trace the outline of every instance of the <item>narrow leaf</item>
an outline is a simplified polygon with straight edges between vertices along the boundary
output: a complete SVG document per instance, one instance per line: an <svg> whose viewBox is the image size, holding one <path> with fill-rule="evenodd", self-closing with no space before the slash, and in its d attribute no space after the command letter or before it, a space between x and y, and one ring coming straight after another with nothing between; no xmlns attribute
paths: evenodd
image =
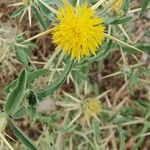
<svg viewBox="0 0 150 150"><path fill-rule="evenodd" d="M100 133L100 126L98 122L94 119L92 121L92 128L95 139L98 141L98 140Z"/></svg>
<svg viewBox="0 0 150 150"><path fill-rule="evenodd" d="M150 1L150 0L143 0L142 3L141 9L142 7L141 11L140 16L143 16L147 8Z"/></svg>
<svg viewBox="0 0 150 150"><path fill-rule="evenodd" d="M102 60L103 59L110 53L113 42L112 42L110 39L108 43L105 43L107 44L103 47L105 48L94 57L90 58L89 59L90 62Z"/></svg>
<svg viewBox="0 0 150 150"><path fill-rule="evenodd" d="M52 13L51 11L40 2L38 3L41 10L47 17L50 17Z"/></svg>
<svg viewBox="0 0 150 150"><path fill-rule="evenodd" d="M22 118L26 115L26 111L27 111L25 106L21 106L16 112L13 116L13 118L18 119Z"/></svg>
<svg viewBox="0 0 150 150"><path fill-rule="evenodd" d="M28 108L27 108L30 121L31 124L34 124L35 121L37 116L37 108L32 106L28 106Z"/></svg>
<svg viewBox="0 0 150 150"><path fill-rule="evenodd" d="M32 9L35 16L37 20L40 24L46 31L47 27L47 26L44 19L41 15L41 14L37 8L33 6L32 5Z"/></svg>
<svg viewBox="0 0 150 150"><path fill-rule="evenodd" d="M16 54L17 58L22 64L27 65L28 65L28 56L24 51L23 49L16 48Z"/></svg>
<svg viewBox="0 0 150 150"><path fill-rule="evenodd" d="M10 17L14 18L21 15L23 12L25 8L26 7L22 6L20 7L10 15L12 16Z"/></svg>
<svg viewBox="0 0 150 150"><path fill-rule="evenodd" d="M9 115L13 115L18 109L21 102L24 94L27 81L27 73L25 69L21 72L21 73L19 77L17 86L15 87L9 95L6 101L5 109L6 111Z"/></svg>
<svg viewBox="0 0 150 150"><path fill-rule="evenodd" d="M43 68L44 69L39 69L28 73L27 76L27 82L31 83L36 79L37 79L42 76L46 74L47 72L48 74L48 70ZM13 81L5 88L5 92L8 93L13 89L14 89L17 84L18 80L19 79L17 79Z"/></svg>
<svg viewBox="0 0 150 150"><path fill-rule="evenodd" d="M9 123L10 127L12 130L15 136L27 147L31 150L37 150L36 146L34 145L30 138L26 135L25 134L21 129L17 127L11 119L9 119Z"/></svg>
<svg viewBox="0 0 150 150"><path fill-rule="evenodd" d="M129 16L129 17L118 18L118 19L112 21L110 24L116 25L117 24L123 24L131 20L133 18Z"/></svg>
<svg viewBox="0 0 150 150"><path fill-rule="evenodd" d="M62 73L55 82L54 82L45 88L40 91L39 91L38 95L41 100L43 98L49 96L53 94L55 90L57 90L64 82L71 69L73 65L74 60L73 62L72 60L71 64L69 61L69 63L66 67Z"/></svg>

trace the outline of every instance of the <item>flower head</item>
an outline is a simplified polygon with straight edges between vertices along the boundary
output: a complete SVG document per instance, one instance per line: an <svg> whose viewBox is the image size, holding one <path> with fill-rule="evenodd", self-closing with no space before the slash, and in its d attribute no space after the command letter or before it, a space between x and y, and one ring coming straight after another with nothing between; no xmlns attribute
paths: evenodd
<svg viewBox="0 0 150 150"><path fill-rule="evenodd" d="M98 99L90 99L89 101L88 99L85 105L85 108L84 113L86 117L91 118L92 116L96 116L99 115L100 111L101 113L101 106L102 108L101 103Z"/></svg>
<svg viewBox="0 0 150 150"><path fill-rule="evenodd" d="M91 54L95 54L95 53L101 44L104 39L104 32L105 28L103 24L103 19L96 16L94 9L91 8L86 5L88 4L83 4L83 5L75 7L74 9L74 7L70 5L66 5L61 9L59 11L58 16L57 14L58 24L55 24L53 32L53 42L65 52L65 53L70 54L72 59L76 57L79 61L83 56L90 56Z"/></svg>

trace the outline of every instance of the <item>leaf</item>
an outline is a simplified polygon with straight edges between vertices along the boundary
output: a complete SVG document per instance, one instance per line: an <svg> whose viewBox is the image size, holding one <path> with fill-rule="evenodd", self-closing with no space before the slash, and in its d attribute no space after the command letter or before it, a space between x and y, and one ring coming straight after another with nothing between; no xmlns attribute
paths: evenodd
<svg viewBox="0 0 150 150"><path fill-rule="evenodd" d="M23 97L25 91L27 80L27 73L25 69L21 72L21 73L19 77L17 85L9 95L6 101L5 109L8 114L11 115L15 114L15 113L18 109Z"/></svg>
<svg viewBox="0 0 150 150"><path fill-rule="evenodd" d="M12 130L15 136L27 147L31 150L37 150L36 146L35 146L29 137L25 135L25 134L21 129L17 127L11 119L9 119L9 123L10 127Z"/></svg>
<svg viewBox="0 0 150 150"><path fill-rule="evenodd" d="M147 8L150 1L150 0L143 0L142 3L140 16L143 16Z"/></svg>
<svg viewBox="0 0 150 150"><path fill-rule="evenodd" d="M119 150L124 150L125 146L126 134L124 130L122 128L118 127L118 130L120 139L120 143Z"/></svg>
<svg viewBox="0 0 150 150"><path fill-rule="evenodd" d="M27 109L28 111L29 118L32 125L35 121L37 116L37 108L33 106L31 106L29 105Z"/></svg>
<svg viewBox="0 0 150 150"><path fill-rule="evenodd" d="M99 61L103 59L110 53L111 49L113 43L112 40L109 40L109 42L106 42L104 46L103 46L101 51L100 49L100 52L95 56L88 59L86 59L80 62L80 65L82 65L86 63L97 61Z"/></svg>
<svg viewBox="0 0 150 150"><path fill-rule="evenodd" d="M104 22L108 25L112 23L110 22L112 22L117 19L115 18L117 17L110 16L112 17L109 17L105 18Z"/></svg>
<svg viewBox="0 0 150 150"><path fill-rule="evenodd" d="M108 55L111 50L112 45L112 41L110 39L109 43L107 43L104 45L104 49L94 57L90 58L89 57L89 62L98 61L103 59Z"/></svg>
<svg viewBox="0 0 150 150"><path fill-rule="evenodd" d="M28 65L28 56L24 51L24 50L20 48L21 49L17 48L16 49L16 54L17 58L22 64L27 65Z"/></svg>
<svg viewBox="0 0 150 150"><path fill-rule="evenodd" d="M110 24L116 25L117 24L123 24L131 20L133 18L129 16L129 17L118 18L118 19L112 21Z"/></svg>
<svg viewBox="0 0 150 150"><path fill-rule="evenodd" d="M72 71L72 75L76 81L78 83L79 83L84 80L88 80L88 78L85 72L84 73L79 70L80 71Z"/></svg>
<svg viewBox="0 0 150 150"><path fill-rule="evenodd" d="M38 102L37 94L33 91L30 91L28 99L29 101L29 105L33 106L37 106Z"/></svg>
<svg viewBox="0 0 150 150"><path fill-rule="evenodd" d="M141 50L146 52L150 52L150 44L148 43L149 44L141 43L143 44L139 44L138 43L137 48L141 49Z"/></svg>
<svg viewBox="0 0 150 150"><path fill-rule="evenodd" d="M39 92L37 95L38 95L39 99L41 99L45 97L49 96L53 94L55 90L57 90L64 82L71 69L73 65L74 61L71 62L70 61L62 73L58 78L58 79L48 86L40 91Z"/></svg>
<svg viewBox="0 0 150 150"><path fill-rule="evenodd" d="M52 14L53 13L40 2L38 3L41 10L47 17L50 17Z"/></svg>
<svg viewBox="0 0 150 150"><path fill-rule="evenodd" d="M131 0L124 0L123 6L122 9L124 11L124 15L127 13L130 7Z"/></svg>
<svg viewBox="0 0 150 150"><path fill-rule="evenodd" d="M96 118L93 118L92 123L92 128L94 135L94 136L98 142L98 139L100 135L100 126L98 122L96 122L98 121L94 119Z"/></svg>
<svg viewBox="0 0 150 150"><path fill-rule="evenodd" d="M135 45L136 47L144 52L150 52L150 44L149 44L141 43L143 44L139 44ZM122 48L123 50L124 51L131 54L133 53L137 53L139 52L135 50L135 49L123 46Z"/></svg>
<svg viewBox="0 0 150 150"><path fill-rule="evenodd" d="M27 111L25 106L21 106L16 112L13 116L13 118L18 119L22 118L26 115L26 111Z"/></svg>
<svg viewBox="0 0 150 150"><path fill-rule="evenodd" d="M32 7L33 13L35 16L37 20L40 24L46 31L47 27L47 26L44 19L41 15L41 14L37 8L33 6Z"/></svg>
<svg viewBox="0 0 150 150"><path fill-rule="evenodd" d="M20 7L10 15L12 16L10 17L14 18L21 15L23 12L25 8L26 7L22 6Z"/></svg>
<svg viewBox="0 0 150 150"><path fill-rule="evenodd" d="M27 111L28 109L29 118L31 123L33 124L35 121L37 114L37 110L38 100L37 95L34 91L30 91L29 95L28 100L29 105Z"/></svg>
<svg viewBox="0 0 150 150"><path fill-rule="evenodd" d="M48 69L47 69L41 68L43 69L40 69L27 73L27 82L31 83L34 82L35 79L37 79L42 76L46 74L47 72L48 74ZM17 79L13 81L5 88L5 92L8 93L13 89L14 89L17 84L18 80L19 79Z"/></svg>
<svg viewBox="0 0 150 150"><path fill-rule="evenodd" d="M54 4L58 6L56 7L58 7L62 6L62 2L59 0L47 0L47 4L51 4L54 5Z"/></svg>

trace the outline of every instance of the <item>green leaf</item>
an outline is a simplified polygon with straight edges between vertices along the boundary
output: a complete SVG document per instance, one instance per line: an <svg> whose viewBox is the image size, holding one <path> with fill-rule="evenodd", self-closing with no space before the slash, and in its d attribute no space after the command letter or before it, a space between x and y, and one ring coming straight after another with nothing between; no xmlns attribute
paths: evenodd
<svg viewBox="0 0 150 150"><path fill-rule="evenodd" d="M37 106L38 102L37 94L33 91L30 91L28 99L29 101L29 105L33 106Z"/></svg>
<svg viewBox="0 0 150 150"><path fill-rule="evenodd" d="M112 40L108 40L110 41L106 42L102 48L98 54L97 52L97 55L93 57L86 59L85 59L81 61L80 62L80 63L78 64L83 65L90 62L99 61L103 59L110 53L111 49L113 43Z"/></svg>
<svg viewBox="0 0 150 150"><path fill-rule="evenodd" d="M149 43L145 44L147 43L140 43L142 44L138 44L137 47L137 48L141 49L141 50L146 52L150 52L150 44Z"/></svg>
<svg viewBox="0 0 150 150"><path fill-rule="evenodd" d="M37 20L40 24L46 31L47 27L47 26L44 19L41 15L41 14L38 9L39 8L37 8L33 6L32 7L33 13L35 16Z"/></svg>
<svg viewBox="0 0 150 150"><path fill-rule="evenodd" d="M115 16L111 16L106 18L105 17L104 21L107 25L111 24L115 19L116 21L116 17Z"/></svg>
<svg viewBox="0 0 150 150"><path fill-rule="evenodd" d="M37 95L34 91L30 91L28 99L29 101L28 100L29 105L27 111L28 109L28 113L30 121L32 124L34 123L37 115L37 110L38 100Z"/></svg>
<svg viewBox="0 0 150 150"><path fill-rule="evenodd" d="M14 18L21 15L23 12L25 8L26 7L22 6L20 7L10 15L12 16L10 17Z"/></svg>
<svg viewBox="0 0 150 150"><path fill-rule="evenodd" d="M94 135L95 138L98 142L98 139L100 135L100 126L98 122L96 122L98 121L93 118L92 123L92 128Z"/></svg>
<svg viewBox="0 0 150 150"><path fill-rule="evenodd" d="M150 0L143 0L142 3L140 16L143 16L147 8L150 1Z"/></svg>
<svg viewBox="0 0 150 150"><path fill-rule="evenodd" d="M27 80L29 83L34 82L35 79L37 79L42 76L48 73L48 69L43 68L41 69L40 69L33 71L29 73L28 72L27 79Z"/></svg>
<svg viewBox="0 0 150 150"><path fill-rule="evenodd" d="M16 112L13 116L13 118L18 119L22 118L26 115L26 111L27 111L25 106L21 106Z"/></svg>
<svg viewBox="0 0 150 150"><path fill-rule="evenodd" d="M38 3L41 10L47 17L50 17L52 13L49 9L44 6L40 1L39 3Z"/></svg>
<svg viewBox="0 0 150 150"><path fill-rule="evenodd" d="M28 56L24 51L24 50L20 48L21 49L17 48L16 49L16 54L17 58L22 64L27 65L28 65Z"/></svg>
<svg viewBox="0 0 150 150"><path fill-rule="evenodd" d="M28 73L27 76L27 82L31 83L35 81L34 80L39 78L40 77L46 74L47 72L48 74L48 69L41 68L43 69L39 69ZM13 89L14 89L17 84L18 80L19 79L17 79L13 81L5 88L5 92L8 93Z"/></svg>
<svg viewBox="0 0 150 150"><path fill-rule="evenodd" d="M27 109L28 111L29 118L32 125L35 121L37 116L37 108L33 106L31 106L29 105Z"/></svg>
<svg viewBox="0 0 150 150"><path fill-rule="evenodd" d="M54 4L58 6L58 7L62 6L62 2L59 0L46 0L47 4L53 4L54 6Z"/></svg>
<svg viewBox="0 0 150 150"><path fill-rule="evenodd" d="M141 43L143 44L139 44L135 45L136 47L144 52L150 52L150 44L149 44ZM135 50L135 49L123 46L122 48L123 50L124 51L131 54L133 53L137 53L139 52Z"/></svg>
<svg viewBox="0 0 150 150"><path fill-rule="evenodd" d="M110 24L116 25L117 24L123 24L131 20L133 18L129 16L129 17L118 18L112 21Z"/></svg>
<svg viewBox="0 0 150 150"><path fill-rule="evenodd" d="M35 146L29 137L25 135L25 134L21 129L16 126L14 122L10 119L9 118L9 123L10 127L12 130L15 136L27 147L31 150L37 150L36 146Z"/></svg>
<svg viewBox="0 0 150 150"><path fill-rule="evenodd" d="M88 62L89 60L89 62L98 61L103 59L110 53L112 45L113 44L111 40L109 40L109 42L105 44L103 50L98 53L95 57L89 58Z"/></svg>
<svg viewBox="0 0 150 150"><path fill-rule="evenodd" d="M124 0L124 1L122 8L123 12L124 10L124 15L127 13L130 7L131 0Z"/></svg>
<svg viewBox="0 0 150 150"><path fill-rule="evenodd" d="M12 91L9 95L6 101L5 109L8 114L11 115L15 114L15 113L18 109L23 97L25 91L27 80L27 73L25 69L21 72L21 73L19 77L17 85Z"/></svg>
<svg viewBox="0 0 150 150"><path fill-rule="evenodd" d="M125 146L126 134L124 130L122 128L118 127L118 130L120 139L120 143L119 150L124 150Z"/></svg>
<svg viewBox="0 0 150 150"><path fill-rule="evenodd" d="M44 98L45 97L49 96L53 94L55 90L57 90L64 82L71 69L73 65L74 61L71 62L70 61L62 73L58 78L58 79L48 86L40 91L39 92L38 94L37 94L40 99Z"/></svg>
<svg viewBox="0 0 150 150"><path fill-rule="evenodd" d="M78 83L79 83L84 80L88 80L88 78L85 72L84 73L79 70L80 71L72 71L72 75L76 81Z"/></svg>

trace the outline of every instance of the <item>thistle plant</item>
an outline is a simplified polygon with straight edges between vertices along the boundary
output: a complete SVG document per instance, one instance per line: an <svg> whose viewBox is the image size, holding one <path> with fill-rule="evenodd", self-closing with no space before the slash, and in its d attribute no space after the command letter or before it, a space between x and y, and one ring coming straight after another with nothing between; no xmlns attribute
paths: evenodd
<svg viewBox="0 0 150 150"><path fill-rule="evenodd" d="M34 22L40 31L32 36L26 37L26 31L22 34L18 26L14 35L10 41L1 33L0 43L2 50L0 57L2 76L4 76L3 72L10 63L12 67L20 66L13 73L18 76L4 88L4 96L0 97L0 138L7 148L12 149L20 149L43 150L48 149L61 150L65 149L74 150L76 149L83 150L117 149L122 150L128 148L133 133L135 145L130 146L132 150L141 148L145 138L149 133L150 104L149 103L149 62L147 52L149 46L147 40L150 34L134 37L132 29L135 15L142 17L149 8L149 0L144 0L139 8L132 9L131 0L114 0L110 1L104 0L54 0L25 0L8 5L8 8L12 7L17 9L12 12L11 17L15 20L19 19L19 23L29 20L28 28L32 27ZM36 140L30 138L19 126L17 121L21 119L29 123L31 128L40 123L42 127ZM49 55L48 57L39 51L42 49L38 46L38 40L43 40L45 36L50 40L42 43ZM8 127L18 139L9 142L6 137L11 138L9 134L5 132ZM144 98L140 97L136 100L136 92L141 88L147 91ZM52 52L46 47L51 42L53 45ZM42 57L34 56L37 49ZM146 37L144 42L139 42L142 36ZM22 144L13 144L19 140ZM47 106L50 113L45 113ZM137 127L139 130L132 130ZM44 110L41 106L44 105Z"/></svg>

